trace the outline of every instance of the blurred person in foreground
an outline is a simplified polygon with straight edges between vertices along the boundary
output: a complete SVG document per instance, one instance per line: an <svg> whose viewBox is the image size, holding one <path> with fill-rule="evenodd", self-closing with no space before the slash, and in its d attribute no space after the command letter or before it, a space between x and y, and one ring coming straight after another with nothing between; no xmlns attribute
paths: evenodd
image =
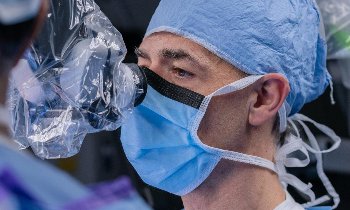
<svg viewBox="0 0 350 210"><path fill-rule="evenodd" d="M62 209L69 210L82 209L87 210L108 209L119 210L135 209L146 210L150 209L138 195L127 178L122 178L104 183L97 184L88 188L56 168L33 157L27 152L19 151L17 146L11 138L10 121L9 110L6 105L7 91L11 71L16 65L31 42L40 29L47 14L48 1L44 0L1 0L0 3L0 209L11 210L33 210Z"/></svg>
<svg viewBox="0 0 350 210"><path fill-rule="evenodd" d="M142 43L135 51L138 58L138 65L144 68L148 81L148 92L142 104L136 108L133 115L122 128L122 143L127 157L143 180L150 185L182 197L185 210L204 209L254 209L258 210L311 209L327 209L336 208L339 202L339 197L323 171L321 154L338 148L341 139L330 129L298 113L304 104L318 98L332 81L326 67L326 44L320 14L314 0L264 0L260 1L220 0L205 1L201 0L162 0L153 15ZM309 153L313 153L317 161L317 172L329 195L319 197L311 190L312 185L304 183L298 178L287 171L285 167L306 167L310 162ZM306 123L313 125L330 137L334 144L330 149L322 150ZM287 191L287 185L294 187L308 201L302 205L296 202ZM333 202L324 203L333 198ZM314 207L322 205L326 207Z"/></svg>

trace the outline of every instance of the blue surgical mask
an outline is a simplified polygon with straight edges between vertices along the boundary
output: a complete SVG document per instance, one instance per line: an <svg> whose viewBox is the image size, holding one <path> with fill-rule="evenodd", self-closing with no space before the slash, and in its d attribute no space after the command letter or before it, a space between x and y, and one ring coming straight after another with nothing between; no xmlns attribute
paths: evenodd
<svg viewBox="0 0 350 210"><path fill-rule="evenodd" d="M275 171L275 167L272 162L259 157L211 147L202 143L197 134L198 128L201 122L212 97L240 90L250 85L263 76L251 76L241 79L219 89L208 96L204 96L184 88L177 86L166 81L150 70L145 69L149 85L147 94L142 104L135 109L133 114L122 127L122 133L121 140L127 157L143 180L148 184L171 193L182 196L192 191L204 181L210 174L218 163L222 158L257 165Z"/></svg>

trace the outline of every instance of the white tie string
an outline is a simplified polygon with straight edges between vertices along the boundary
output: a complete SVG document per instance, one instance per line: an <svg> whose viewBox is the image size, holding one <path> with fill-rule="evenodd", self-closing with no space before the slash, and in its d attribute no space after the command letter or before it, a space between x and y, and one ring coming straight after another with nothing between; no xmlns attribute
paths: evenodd
<svg viewBox="0 0 350 210"><path fill-rule="evenodd" d="M276 153L276 166L277 172L281 181L284 186L290 185L296 188L300 192L308 196L310 201L302 205L306 208L317 205L331 199L328 195L320 196L322 197L316 199L314 192L311 189L312 185L303 183L300 179L295 176L288 173L285 167L304 167L309 164L310 160L308 152L314 153L317 161L316 167L318 175L327 191L330 196L332 196L334 204L332 207L333 209L338 206L340 199L334 188L325 174L323 168L322 153L327 153L332 151L339 147L341 139L331 129L324 125L320 124L301 114L296 114L289 118L288 121L292 132L287 133L284 144L279 146ZM321 150L315 137L304 122L308 122L311 123L330 138L334 142L330 149ZM310 143L310 145L302 140L295 122L301 125ZM303 160L293 157L289 157L289 155L297 151L301 152L305 157Z"/></svg>

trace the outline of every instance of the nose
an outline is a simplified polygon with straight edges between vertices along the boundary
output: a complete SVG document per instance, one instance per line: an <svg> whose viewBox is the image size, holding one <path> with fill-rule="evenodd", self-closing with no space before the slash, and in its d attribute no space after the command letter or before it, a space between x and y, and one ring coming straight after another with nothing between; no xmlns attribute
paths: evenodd
<svg viewBox="0 0 350 210"><path fill-rule="evenodd" d="M169 66L165 65L167 64L151 63L153 64L148 67L149 71L150 70L165 80L171 83L174 83L173 78L172 78L169 70Z"/></svg>

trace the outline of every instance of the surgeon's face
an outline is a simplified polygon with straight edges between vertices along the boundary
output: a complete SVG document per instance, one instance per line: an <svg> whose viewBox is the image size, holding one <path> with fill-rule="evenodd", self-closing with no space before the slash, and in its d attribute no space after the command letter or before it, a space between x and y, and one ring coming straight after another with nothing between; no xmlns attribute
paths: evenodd
<svg viewBox="0 0 350 210"><path fill-rule="evenodd" d="M168 81L182 87L186 88L203 95L208 95L216 90L245 76L242 72L199 45L185 38L166 32L160 32L152 35L144 39L140 46L134 51L138 57L138 66L147 67ZM247 116L247 102L244 90L222 96L214 97L211 101L205 116L200 126L198 133L203 142L211 146L231 150L236 150L239 143L233 140L232 136L242 139L241 135L244 133L245 120Z"/></svg>
<svg viewBox="0 0 350 210"><path fill-rule="evenodd" d="M150 69L168 81L206 96L221 87L243 77L244 74L233 67L201 46L187 39L165 32L159 32L161 33L156 33L144 39L139 48L134 51L138 57L138 65L149 68Z"/></svg>

